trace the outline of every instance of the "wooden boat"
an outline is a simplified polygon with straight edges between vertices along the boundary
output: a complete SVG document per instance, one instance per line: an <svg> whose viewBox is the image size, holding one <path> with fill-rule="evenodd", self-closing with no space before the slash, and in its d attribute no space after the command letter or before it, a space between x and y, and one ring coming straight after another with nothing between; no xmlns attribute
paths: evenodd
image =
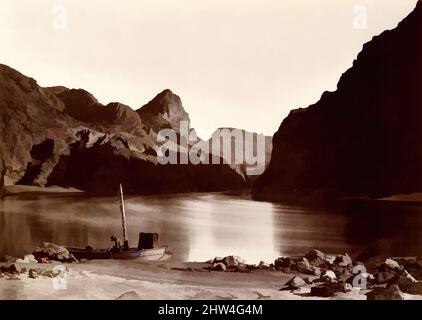
<svg viewBox="0 0 422 320"><path fill-rule="evenodd" d="M130 248L128 239L126 221L125 207L122 184L120 186L120 195L122 219L123 237L123 246L120 245L116 237L112 236L112 240L116 242L113 247L108 249L95 249L89 246L85 248L77 247L66 247L72 255L73 254L78 260L85 259L89 260L98 259L106 259L131 260L135 259L146 260L152 260L156 261L161 260L166 260L172 255L168 247L154 247L150 242L147 246L152 246L146 248L142 245L142 241L145 237L145 233L140 233L138 247L136 248ZM158 235L154 234L158 238Z"/></svg>

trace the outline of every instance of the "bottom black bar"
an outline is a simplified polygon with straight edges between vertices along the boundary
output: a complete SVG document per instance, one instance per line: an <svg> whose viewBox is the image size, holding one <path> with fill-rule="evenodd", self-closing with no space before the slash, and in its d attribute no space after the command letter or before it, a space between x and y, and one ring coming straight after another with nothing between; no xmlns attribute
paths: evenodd
<svg viewBox="0 0 422 320"><path fill-rule="evenodd" d="M288 318L294 315L302 317L309 316L313 318L318 317L326 319L336 319L344 315L351 316L366 317L372 313L378 318L384 315L392 316L396 315L402 318L406 314L410 315L422 308L422 303L418 301L348 301L344 300L332 301L235 301L200 301L193 301L0 301L0 309L4 315L10 312L21 317L27 315L32 319L34 315L44 316L53 315L57 316L64 315L76 319L80 316L87 317L91 316L95 317L121 319L126 316L132 319L279 319Z"/></svg>

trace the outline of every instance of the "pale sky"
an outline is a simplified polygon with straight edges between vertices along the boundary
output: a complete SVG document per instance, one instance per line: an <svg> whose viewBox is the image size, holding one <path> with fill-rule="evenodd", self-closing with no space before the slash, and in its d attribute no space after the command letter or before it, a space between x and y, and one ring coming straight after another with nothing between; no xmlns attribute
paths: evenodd
<svg viewBox="0 0 422 320"><path fill-rule="evenodd" d="M335 90L337 82L342 73L351 66L363 44L384 30L394 28L416 5L416 0L193 0L65 0L61 1L43 0L0 0L0 63L6 64L35 79L43 86L62 85L72 88L83 88L91 92L103 103L118 101L137 109L167 87L180 96L195 128L202 137L218 127L228 126L273 134L291 109L307 106L317 101L325 90ZM357 4L367 7L367 29L357 29L352 26L356 15L352 10Z"/></svg>

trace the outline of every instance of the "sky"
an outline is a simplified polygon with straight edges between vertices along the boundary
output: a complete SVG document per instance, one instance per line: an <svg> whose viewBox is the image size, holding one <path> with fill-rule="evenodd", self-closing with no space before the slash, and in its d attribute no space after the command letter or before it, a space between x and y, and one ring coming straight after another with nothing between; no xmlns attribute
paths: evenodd
<svg viewBox="0 0 422 320"><path fill-rule="evenodd" d="M171 0L61 0L0 0L0 61L37 80L41 86L63 85L72 88L83 88L95 95L102 104L118 101L137 109L167 87L180 96L193 126L201 137L205 138L218 127L235 127L272 135L292 108L306 107L318 101L324 91L333 91L342 73L350 67L365 42L384 30L394 28L416 5L416 0Z"/></svg>

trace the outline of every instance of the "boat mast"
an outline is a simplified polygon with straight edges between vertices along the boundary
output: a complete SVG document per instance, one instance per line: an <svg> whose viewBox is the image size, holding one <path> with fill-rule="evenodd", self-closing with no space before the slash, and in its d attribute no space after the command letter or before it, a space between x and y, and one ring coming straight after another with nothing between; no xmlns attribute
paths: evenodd
<svg viewBox="0 0 422 320"><path fill-rule="evenodd" d="M127 228L126 221L125 205L124 200L122 184L120 184L120 196L121 204L122 222L123 232L124 244L124 248L128 248L129 247L128 242Z"/></svg>

